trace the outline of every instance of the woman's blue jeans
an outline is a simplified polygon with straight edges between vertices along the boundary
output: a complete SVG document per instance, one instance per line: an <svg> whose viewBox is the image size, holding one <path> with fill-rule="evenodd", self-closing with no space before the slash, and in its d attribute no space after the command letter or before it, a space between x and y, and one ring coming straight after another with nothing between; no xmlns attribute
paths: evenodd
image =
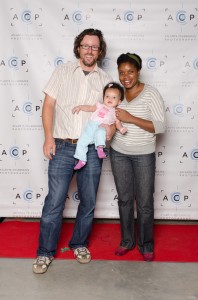
<svg viewBox="0 0 198 300"><path fill-rule="evenodd" d="M62 224L63 211L65 207L65 203L71 181L74 174L74 167L76 163L76 160L73 156L75 152L76 145L64 141L59 139L55 139L56 145L56 153L52 160L49 161L48 176L48 186L49 190L47 195L45 201L40 222L40 227L39 246L37 250L37 256L51 256L55 255L60 235ZM87 156L87 164L82 169L78 170L76 175L78 194L80 201L78 209L73 234L69 244L72 249L79 247L87 246L87 239L92 227L94 212L102 165L102 160L98 158L94 145L89 145L89 148Z"/></svg>
<svg viewBox="0 0 198 300"><path fill-rule="evenodd" d="M135 248L136 242L136 236L134 222L134 201L136 201L137 211L138 235L138 247L141 253L152 252L154 244L153 239L154 207L154 200L153 196L154 192L155 170L155 153L140 155L126 155L118 152L110 148L110 157L113 174L118 195L118 203L121 228L121 241L120 245L129 249Z"/></svg>

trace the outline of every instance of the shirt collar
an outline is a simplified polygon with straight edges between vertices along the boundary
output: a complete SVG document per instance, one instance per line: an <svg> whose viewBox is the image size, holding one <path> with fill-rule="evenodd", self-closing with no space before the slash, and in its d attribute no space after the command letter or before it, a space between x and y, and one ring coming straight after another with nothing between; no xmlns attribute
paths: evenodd
<svg viewBox="0 0 198 300"><path fill-rule="evenodd" d="M80 60L78 60L74 65L73 71L75 72L75 70L77 70L79 68L83 69L82 68L80 62ZM98 70L99 68L97 64L96 64L94 68L90 73L97 72L98 74Z"/></svg>

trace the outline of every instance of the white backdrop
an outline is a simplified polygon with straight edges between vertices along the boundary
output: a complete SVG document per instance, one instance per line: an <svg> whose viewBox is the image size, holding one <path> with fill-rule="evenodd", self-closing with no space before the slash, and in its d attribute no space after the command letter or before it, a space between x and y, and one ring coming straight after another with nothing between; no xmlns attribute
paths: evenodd
<svg viewBox="0 0 198 300"><path fill-rule="evenodd" d="M47 171L48 163L45 159L42 151L43 137L43 131L41 121L41 110L44 96L42 90L55 67L61 63L74 60L73 49L74 37L85 28L97 28L103 31L108 47L107 56L102 63L102 67L117 81L116 59L121 53L134 52L142 56L143 64L141 79L157 88L163 96L166 108L167 122L166 134L158 137L155 201L155 219L198 219L198 130L198 5L197 0L169 0L165 2L161 0L133 0L108 0L93 1L85 0L74 1L66 0L0 0L0 29L1 37L0 60L0 97L1 101L0 120L0 180L1 184L0 195L0 217L40 217L47 189ZM117 195L108 158L104 162L95 214L95 218L118 218ZM74 178L68 195L64 212L64 217L75 217L78 203L78 197Z"/></svg>

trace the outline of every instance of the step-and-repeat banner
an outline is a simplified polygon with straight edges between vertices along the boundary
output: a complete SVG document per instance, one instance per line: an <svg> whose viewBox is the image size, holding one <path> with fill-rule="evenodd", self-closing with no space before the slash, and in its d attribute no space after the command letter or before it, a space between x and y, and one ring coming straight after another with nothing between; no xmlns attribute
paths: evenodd
<svg viewBox="0 0 198 300"><path fill-rule="evenodd" d="M43 155L42 148L44 138L41 117L42 106L44 97L42 90L57 65L75 60L73 52L73 42L76 35L86 28L96 28L102 30L108 46L107 56L101 64L102 68L111 74L114 80L118 81L116 59L121 53L132 52L139 54L143 61L143 68L141 74L141 80L156 87L164 98L167 120L166 134L157 137L157 158L155 200L155 219L198 220L198 214L198 57L198 5L197 0L150 0L135 1L125 0L102 0L98 1L84 0L47 0L1 0L0 5L0 33L1 37L0 58L0 99L1 103L0 118L0 217L40 217L44 200L48 190L47 181L47 174L48 162ZM109 159L104 160L95 214L95 218L118 218L117 195L111 170ZM74 176L68 195L64 212L64 217L75 217L79 200Z"/></svg>

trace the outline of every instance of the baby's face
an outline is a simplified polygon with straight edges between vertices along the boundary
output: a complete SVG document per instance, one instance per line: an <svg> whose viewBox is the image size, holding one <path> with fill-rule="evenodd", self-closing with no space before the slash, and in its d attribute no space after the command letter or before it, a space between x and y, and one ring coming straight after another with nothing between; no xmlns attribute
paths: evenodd
<svg viewBox="0 0 198 300"><path fill-rule="evenodd" d="M104 98L104 103L106 106L113 107L113 108L118 106L121 102L120 97L120 91L118 89L112 88L108 88L105 93Z"/></svg>

